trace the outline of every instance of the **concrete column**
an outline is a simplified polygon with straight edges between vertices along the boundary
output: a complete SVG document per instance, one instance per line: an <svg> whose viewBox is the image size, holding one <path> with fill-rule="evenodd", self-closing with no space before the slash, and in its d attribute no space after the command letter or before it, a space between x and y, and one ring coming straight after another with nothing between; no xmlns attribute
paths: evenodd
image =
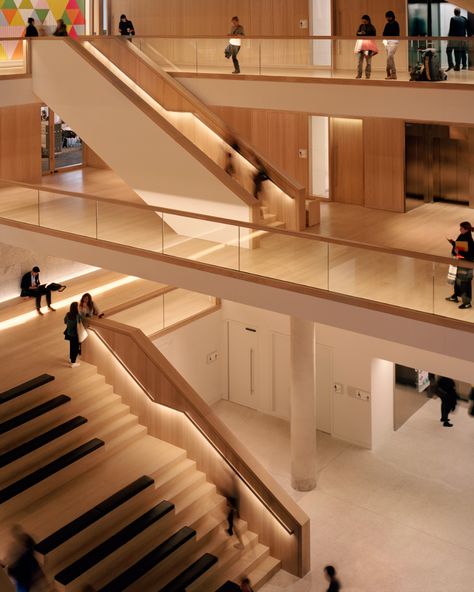
<svg viewBox="0 0 474 592"><path fill-rule="evenodd" d="M315 348L314 323L291 316L290 322L291 394L291 466L292 488L301 491L308 491L316 488L316 428L315 405Z"/></svg>

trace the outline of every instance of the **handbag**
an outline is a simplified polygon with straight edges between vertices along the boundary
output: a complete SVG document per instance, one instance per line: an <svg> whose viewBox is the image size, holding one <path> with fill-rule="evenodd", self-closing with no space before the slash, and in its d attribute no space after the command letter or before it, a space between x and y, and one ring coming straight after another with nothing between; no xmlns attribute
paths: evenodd
<svg viewBox="0 0 474 592"><path fill-rule="evenodd" d="M457 267L452 265L449 265L447 277L447 281L448 285L454 285L456 278L457 271Z"/></svg>
<svg viewBox="0 0 474 592"><path fill-rule="evenodd" d="M224 51L224 55L226 59L229 59L231 56L232 55L231 48L230 44L228 44L225 49Z"/></svg>
<svg viewBox="0 0 474 592"><path fill-rule="evenodd" d="M79 343L83 343L87 338L88 337L88 333L86 329L82 323L78 322L77 326L77 330L78 338Z"/></svg>

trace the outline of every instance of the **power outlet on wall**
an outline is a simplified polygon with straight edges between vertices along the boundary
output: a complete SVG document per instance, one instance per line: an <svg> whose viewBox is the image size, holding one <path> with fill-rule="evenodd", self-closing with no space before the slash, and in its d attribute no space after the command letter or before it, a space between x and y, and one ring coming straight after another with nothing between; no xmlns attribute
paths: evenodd
<svg viewBox="0 0 474 592"><path fill-rule="evenodd" d="M207 355L207 364L209 364L215 362L218 358L218 353L219 352L215 351L208 354Z"/></svg>

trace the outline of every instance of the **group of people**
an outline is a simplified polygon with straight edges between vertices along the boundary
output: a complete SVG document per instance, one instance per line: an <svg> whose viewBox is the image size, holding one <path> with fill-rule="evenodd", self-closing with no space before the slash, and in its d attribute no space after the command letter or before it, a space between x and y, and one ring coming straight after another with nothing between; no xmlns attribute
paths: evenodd
<svg viewBox="0 0 474 592"><path fill-rule="evenodd" d="M356 43L354 51L358 56L357 73L355 78L362 78L364 62L365 61L365 78L370 80L372 57L378 53L377 43L369 37L375 37L377 33L369 15L365 14L361 18L361 23L356 34L360 38ZM397 80L397 72L394 58L400 42L395 38L400 36L400 26L393 11L389 10L385 14L386 22L383 32L383 36L389 38L383 41L387 53L386 74L386 80ZM446 51L448 63L447 71L452 70L458 71L467 68L467 42L459 39L453 39L448 42ZM460 8L454 8L454 15L450 20L448 37L461 37L466 38L472 34L468 19L462 16Z"/></svg>
<svg viewBox="0 0 474 592"><path fill-rule="evenodd" d="M27 21L28 23L27 28L26 26L24 37L39 37L39 32L36 26L34 17L29 17ZM67 26L63 19L58 19L56 22L56 28L54 32L53 31L53 36L64 37L68 36Z"/></svg>
<svg viewBox="0 0 474 592"><path fill-rule="evenodd" d="M378 53L378 48L376 42L369 37L376 37L376 28L372 23L369 15L366 14L361 17L361 23L356 34L361 38L357 40L354 51L358 56L357 70L356 79L362 78L365 63L365 78L370 80L372 63L372 57ZM383 33L383 37L390 37L383 42L386 48L387 57L386 70L386 80L397 80L397 74L395 60L395 54L398 48L399 41L391 38L400 37L400 26L393 11L390 10L385 13L386 22Z"/></svg>

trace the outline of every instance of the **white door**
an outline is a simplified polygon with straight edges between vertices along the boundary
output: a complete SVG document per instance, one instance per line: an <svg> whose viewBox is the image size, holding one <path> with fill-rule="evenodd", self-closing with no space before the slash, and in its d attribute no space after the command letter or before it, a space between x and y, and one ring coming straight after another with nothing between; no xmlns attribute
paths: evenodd
<svg viewBox="0 0 474 592"><path fill-rule="evenodd" d="M228 359L229 400L233 402L248 406L257 409L258 360L258 337L256 328L248 325L233 321L228 321Z"/></svg>
<svg viewBox="0 0 474 592"><path fill-rule="evenodd" d="M332 390L332 373L333 355L332 348L317 343L316 348L316 421L317 429L332 434L332 408L331 404Z"/></svg>

